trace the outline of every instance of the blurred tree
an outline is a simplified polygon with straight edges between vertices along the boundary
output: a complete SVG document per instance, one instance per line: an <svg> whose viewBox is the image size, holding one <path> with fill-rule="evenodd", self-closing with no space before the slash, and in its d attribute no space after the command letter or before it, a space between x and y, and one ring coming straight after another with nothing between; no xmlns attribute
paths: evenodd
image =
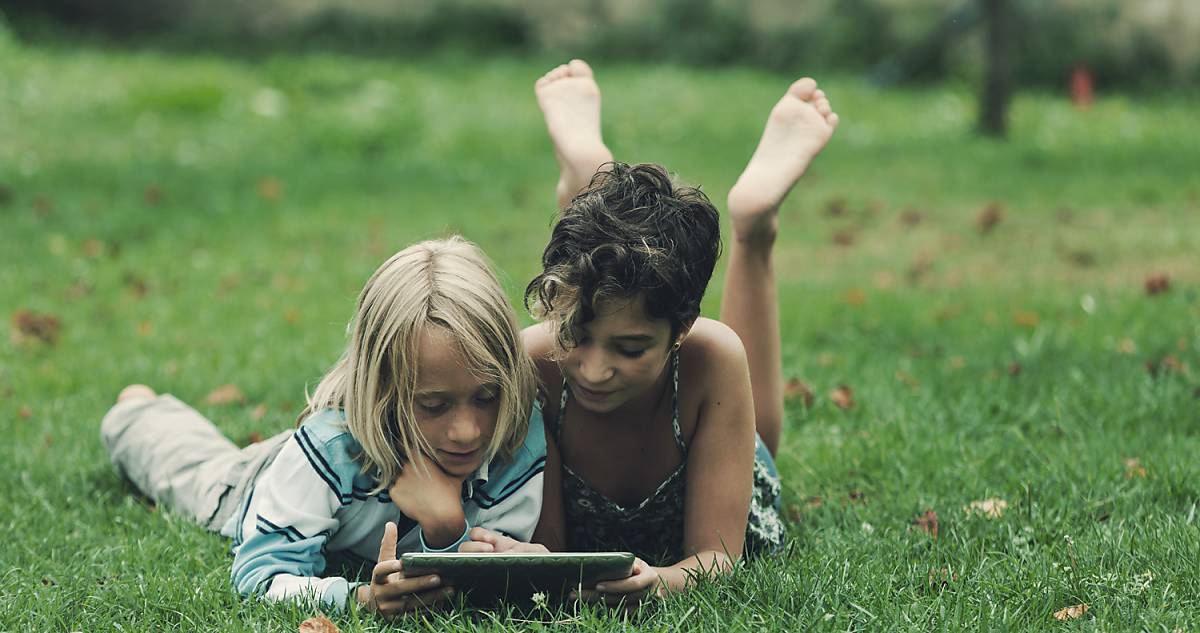
<svg viewBox="0 0 1200 633"><path fill-rule="evenodd" d="M985 63L983 84L981 92L979 128L986 136L1003 137L1007 134L1007 116L1013 89L1012 84L1010 50L1012 17L1010 0L981 0L983 7L983 19L986 31L985 38Z"/></svg>

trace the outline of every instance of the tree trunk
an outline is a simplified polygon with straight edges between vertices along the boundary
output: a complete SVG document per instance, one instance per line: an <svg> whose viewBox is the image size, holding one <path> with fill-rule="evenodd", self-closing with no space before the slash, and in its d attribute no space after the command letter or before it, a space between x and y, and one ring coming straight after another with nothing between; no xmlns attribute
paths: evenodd
<svg viewBox="0 0 1200 633"><path fill-rule="evenodd" d="M1012 95L1011 62L1009 55L1011 24L1011 0L981 0L983 7L983 17L986 30L985 55L985 74L981 96L981 102L979 126L981 132L986 135L1001 138L1005 136L1007 131L1007 115Z"/></svg>

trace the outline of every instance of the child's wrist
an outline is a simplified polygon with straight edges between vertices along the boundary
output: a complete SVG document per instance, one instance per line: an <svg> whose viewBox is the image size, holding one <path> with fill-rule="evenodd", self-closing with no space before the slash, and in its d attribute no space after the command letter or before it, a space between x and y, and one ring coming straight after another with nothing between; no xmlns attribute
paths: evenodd
<svg viewBox="0 0 1200 633"><path fill-rule="evenodd" d="M469 527L461 507L457 507L457 511L438 518L420 522L420 537L424 548L440 550L448 548L463 540L468 533Z"/></svg>

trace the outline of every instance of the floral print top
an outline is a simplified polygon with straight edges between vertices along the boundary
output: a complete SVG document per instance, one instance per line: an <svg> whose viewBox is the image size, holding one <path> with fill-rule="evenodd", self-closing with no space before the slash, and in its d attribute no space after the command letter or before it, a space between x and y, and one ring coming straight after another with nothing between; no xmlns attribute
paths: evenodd
<svg viewBox="0 0 1200 633"><path fill-rule="evenodd" d="M680 431L678 405L678 354L672 355L672 428L675 440L683 459L679 467L664 479L652 494L635 506L627 507L614 502L593 488L567 465L563 463L563 485L567 546L571 551L629 551L654 566L672 565L683 558L683 528L688 448ZM745 551L747 556L780 550L784 539L784 531L780 516L780 480L773 460L760 439L756 438L756 456L754 466L754 484L746 533ZM556 433L560 447L570 389L564 379Z"/></svg>

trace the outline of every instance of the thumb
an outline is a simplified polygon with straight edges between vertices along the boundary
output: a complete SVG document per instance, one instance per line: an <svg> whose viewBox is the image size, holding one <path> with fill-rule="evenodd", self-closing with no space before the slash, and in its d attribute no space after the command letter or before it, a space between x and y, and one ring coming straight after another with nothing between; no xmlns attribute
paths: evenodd
<svg viewBox="0 0 1200 633"><path fill-rule="evenodd" d="M381 541L378 562L382 562L392 560L396 560L396 554L398 538L398 531L396 523L390 521L386 523L383 536Z"/></svg>

